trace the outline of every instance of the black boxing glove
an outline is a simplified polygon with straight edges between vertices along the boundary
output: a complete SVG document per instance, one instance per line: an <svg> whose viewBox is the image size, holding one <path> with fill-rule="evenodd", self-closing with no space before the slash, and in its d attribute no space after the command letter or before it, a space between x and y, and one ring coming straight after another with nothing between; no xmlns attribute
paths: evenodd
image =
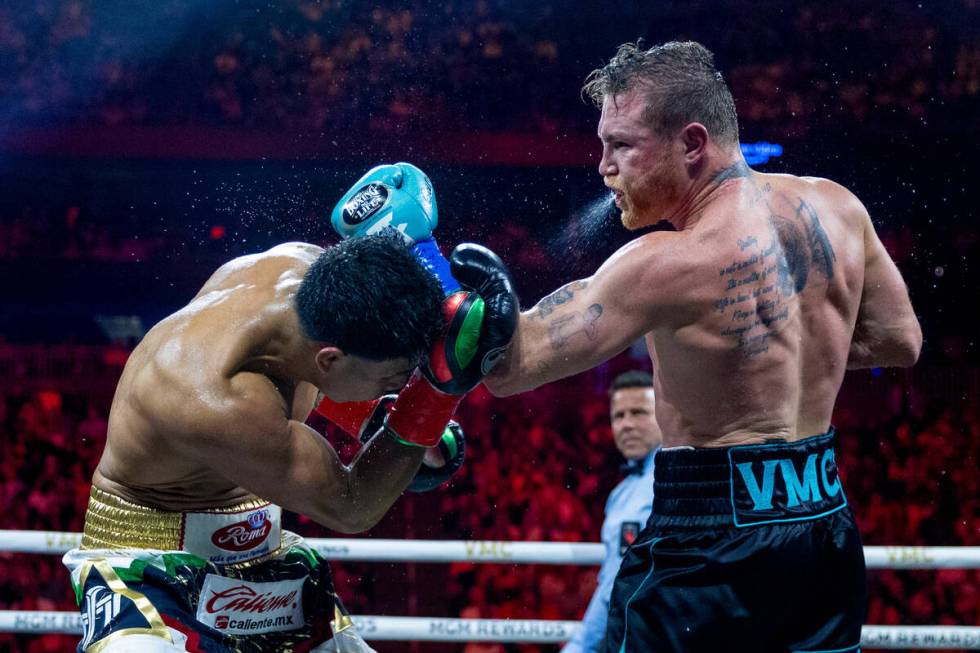
<svg viewBox="0 0 980 653"><path fill-rule="evenodd" d="M465 441L463 431L457 422L450 420L439 442L436 446L436 450L441 454L444 464L438 467L430 466L425 459L416 475L407 488L411 492L420 493L427 492L434 489L449 480L461 467L465 458Z"/></svg>
<svg viewBox="0 0 980 653"><path fill-rule="evenodd" d="M433 349L426 364L421 369L434 388L446 394L461 395L470 391L492 370L509 345L515 331L520 308L509 271L499 257L487 248L473 243L462 243L455 248L449 258L452 275L470 294L465 296L450 323L446 335ZM472 331L464 321L472 323L472 314L482 311L475 351L465 342ZM459 355L461 350L470 350L465 357ZM479 302L474 307L468 302Z"/></svg>

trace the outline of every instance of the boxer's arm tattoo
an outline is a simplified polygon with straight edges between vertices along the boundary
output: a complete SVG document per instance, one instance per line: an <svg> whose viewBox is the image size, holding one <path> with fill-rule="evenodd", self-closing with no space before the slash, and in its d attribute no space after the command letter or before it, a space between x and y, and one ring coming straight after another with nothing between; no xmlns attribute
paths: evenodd
<svg viewBox="0 0 980 653"><path fill-rule="evenodd" d="M595 341L598 336L598 322L604 310L601 304L591 304L584 313L575 312L555 318L549 323L549 338L553 349L560 350L564 348L572 338L582 334L590 341Z"/></svg>
<svg viewBox="0 0 980 653"><path fill-rule="evenodd" d="M532 310L528 314L528 319L543 319L552 313L559 306L573 299L575 292L579 291L585 288L589 283L585 280L580 280L569 283L541 299Z"/></svg>

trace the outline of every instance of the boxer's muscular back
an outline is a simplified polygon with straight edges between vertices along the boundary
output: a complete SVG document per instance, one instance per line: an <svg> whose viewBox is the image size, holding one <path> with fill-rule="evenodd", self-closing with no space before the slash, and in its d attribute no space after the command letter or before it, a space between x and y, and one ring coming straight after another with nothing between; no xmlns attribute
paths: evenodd
<svg viewBox="0 0 980 653"><path fill-rule="evenodd" d="M793 439L826 432L845 369L860 304L865 272L865 232L868 216L856 198L843 188L825 180L753 173L751 177L730 183L691 229L674 234L651 234L675 240L671 247L684 268L668 282L677 302L663 322L646 336L657 375L657 415L665 435L665 445L719 446L760 441L773 435Z"/></svg>
<svg viewBox="0 0 980 653"><path fill-rule="evenodd" d="M115 393L109 419L107 446L92 481L96 486L130 500L160 508L181 509L216 507L236 503L251 495L222 476L220 459L208 465L193 460L181 450L180 439L207 433L235 389L236 378L245 375L261 379L255 401L267 403L267 410L298 414L312 408L316 390L307 384L292 385L287 379L276 380L263 369L262 352L269 350L283 331L296 330L295 315L291 307L292 298L307 267L322 250L312 245L289 243L260 254L234 259L217 270L188 305L153 327L130 356Z"/></svg>

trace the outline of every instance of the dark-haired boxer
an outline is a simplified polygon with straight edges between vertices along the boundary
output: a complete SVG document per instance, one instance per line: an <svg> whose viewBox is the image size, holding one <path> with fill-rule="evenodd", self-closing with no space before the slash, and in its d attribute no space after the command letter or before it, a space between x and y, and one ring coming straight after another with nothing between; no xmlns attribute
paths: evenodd
<svg viewBox="0 0 980 653"><path fill-rule="evenodd" d="M664 431L663 449L657 454L653 514L626 556L613 589L606 641L609 653L737 651L857 651L864 611L865 577L861 541L837 474L831 414L846 369L914 364L923 338L902 277L877 236L865 206L844 187L824 179L755 173L740 154L734 101L708 50L694 42L671 42L646 50L624 44L607 66L590 74L584 90L602 109L597 132L603 146L599 170L629 230L668 220L675 230L643 234L613 255L589 278L567 284L521 315L511 349L486 383L497 394L515 393L591 368L645 336L656 373L657 419Z"/></svg>
<svg viewBox="0 0 980 653"><path fill-rule="evenodd" d="M508 344L517 313L507 271L494 254L477 246L459 246L450 259L465 291L448 296L398 235L384 234L343 242L327 249L300 243L283 244L264 253L237 258L219 268L187 306L156 325L132 353L118 386L110 413L107 445L93 479L81 548L65 554L85 626L79 653L162 652L368 651L335 595L327 564L297 536L280 528L281 508L301 513L332 530L351 533L373 526L417 475L425 453L442 442L450 416L463 395L477 383L486 369L479 354ZM370 406L390 392L400 392L383 421L349 467L342 464L327 441L303 423L320 393L335 407Z"/></svg>

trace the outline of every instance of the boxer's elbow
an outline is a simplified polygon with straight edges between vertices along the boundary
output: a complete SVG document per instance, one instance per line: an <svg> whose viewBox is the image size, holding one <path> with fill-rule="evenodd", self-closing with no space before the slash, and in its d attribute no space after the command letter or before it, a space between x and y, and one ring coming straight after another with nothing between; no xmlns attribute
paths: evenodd
<svg viewBox="0 0 980 653"><path fill-rule="evenodd" d="M923 337L920 325L917 320L913 319L913 324L906 330L906 334L898 349L898 361L896 366L903 367L911 367L917 362L921 352L923 341Z"/></svg>
<svg viewBox="0 0 980 653"><path fill-rule="evenodd" d="M371 529L378 523L383 515L376 515L363 510L358 510L353 505L342 511L331 510L329 515L322 515L318 522L333 531L344 534L355 534L362 533Z"/></svg>
<svg viewBox="0 0 980 653"><path fill-rule="evenodd" d="M888 361L885 365L893 367L911 367L916 363L921 352L923 338L921 328L917 319L912 315L901 327L891 330L888 334L886 349Z"/></svg>
<svg viewBox="0 0 980 653"><path fill-rule="evenodd" d="M348 516L331 529L337 532L345 534L357 534L365 532L374 527L380 520L380 518L372 519L365 519L361 517L352 516Z"/></svg>
<svg viewBox="0 0 980 653"><path fill-rule="evenodd" d="M353 494L349 492L338 492L329 498L325 497L316 508L314 513L308 515L320 524L333 531L345 534L352 534L361 533L369 530L379 522L386 512L373 509L369 502L360 500Z"/></svg>
<svg viewBox="0 0 980 653"><path fill-rule="evenodd" d="M917 362L921 352L923 337L920 325L916 319L912 318L909 323L897 328L881 329L872 335L865 333L863 337L852 342L848 363L848 369L863 369L877 367L911 367Z"/></svg>

